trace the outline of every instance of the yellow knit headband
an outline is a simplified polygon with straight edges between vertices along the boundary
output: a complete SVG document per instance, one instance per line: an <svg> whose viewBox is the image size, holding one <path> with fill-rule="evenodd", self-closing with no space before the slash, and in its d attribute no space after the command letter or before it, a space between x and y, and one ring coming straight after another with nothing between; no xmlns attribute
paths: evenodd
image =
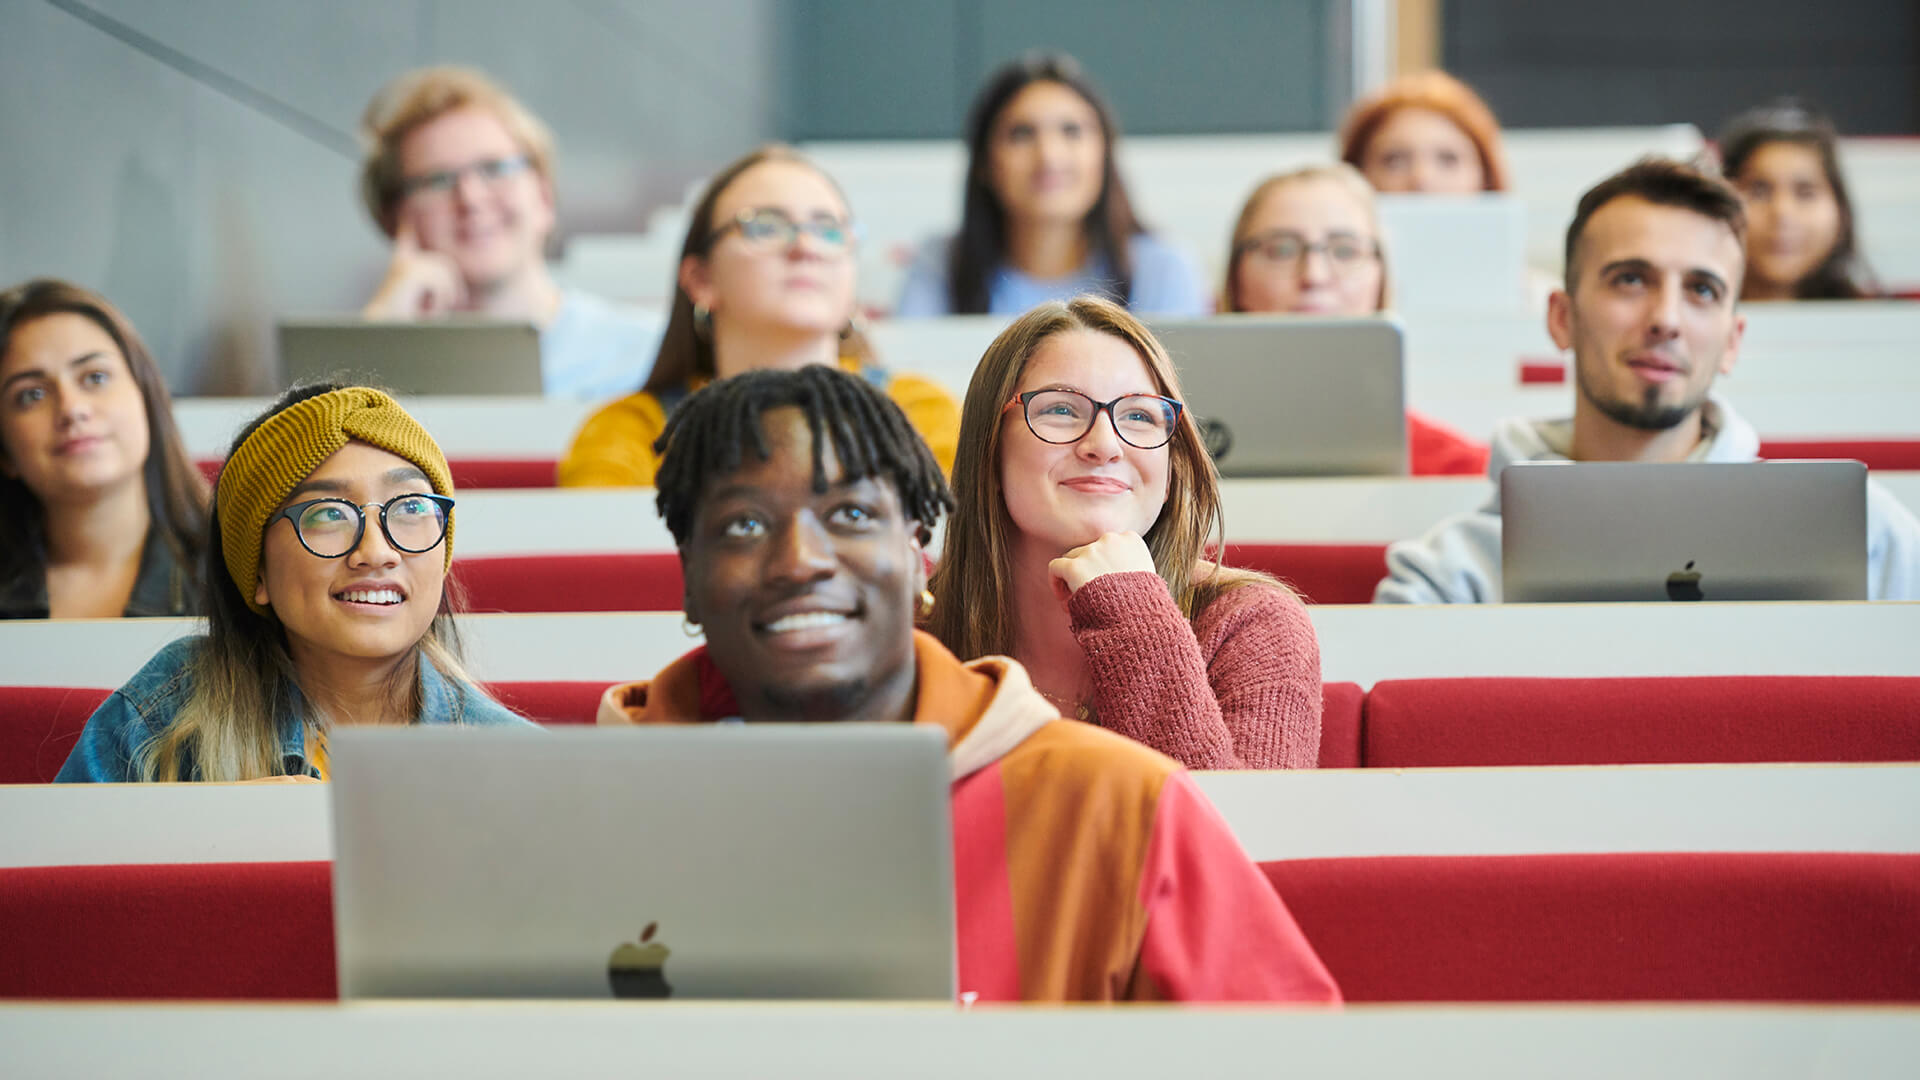
<svg viewBox="0 0 1920 1080"><path fill-rule="evenodd" d="M447 461L430 434L389 395L366 387L350 387L318 395L273 414L244 440L221 469L215 491L226 567L247 606L262 615L267 609L255 603L265 523L293 489L352 438L407 459L423 471L437 494L452 496L453 486ZM444 557L450 565L454 523L449 518Z"/></svg>

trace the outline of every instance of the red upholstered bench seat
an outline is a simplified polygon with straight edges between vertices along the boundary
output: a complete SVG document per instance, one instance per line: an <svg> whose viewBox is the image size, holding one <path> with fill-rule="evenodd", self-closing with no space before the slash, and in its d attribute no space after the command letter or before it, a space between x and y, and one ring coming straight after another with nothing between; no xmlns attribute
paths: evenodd
<svg viewBox="0 0 1920 1080"><path fill-rule="evenodd" d="M1327 544L1283 543L1229 543L1226 548L1225 564L1269 573L1289 583L1311 604L1370 604L1376 585L1387 576L1385 543Z"/></svg>
<svg viewBox="0 0 1920 1080"><path fill-rule="evenodd" d="M465 590L466 609L475 612L537 613L541 612L682 611L684 594L680 564L675 552L525 555L460 558L453 563L454 577Z"/></svg>
<svg viewBox="0 0 1920 1080"><path fill-rule="evenodd" d="M0 998L219 999L336 999L330 863L314 862L0 868Z"/></svg>
<svg viewBox="0 0 1920 1080"><path fill-rule="evenodd" d="M1762 458L1774 459L1835 458L1861 460L1872 470L1920 470L1920 439L1820 438L1769 438L1762 441L1758 452Z"/></svg>
<svg viewBox="0 0 1920 1080"><path fill-rule="evenodd" d="M1265 862L1263 868L1350 1001L1683 1001L1920 1002L1920 855L1759 853L1641 854L1339 858Z"/></svg>
<svg viewBox="0 0 1920 1080"><path fill-rule="evenodd" d="M1920 1002L1920 855L1757 853L1313 859L1264 863L1264 869L1351 1001L1663 1001ZM324 999L336 996L329 865L323 862L0 868L0 998L237 999Z"/></svg>
<svg viewBox="0 0 1920 1080"><path fill-rule="evenodd" d="M1382 680L1367 695L1361 760L1368 767L1407 767L1661 763L1920 761L1920 678L1851 676L1703 676L1650 678L1489 678Z"/></svg>

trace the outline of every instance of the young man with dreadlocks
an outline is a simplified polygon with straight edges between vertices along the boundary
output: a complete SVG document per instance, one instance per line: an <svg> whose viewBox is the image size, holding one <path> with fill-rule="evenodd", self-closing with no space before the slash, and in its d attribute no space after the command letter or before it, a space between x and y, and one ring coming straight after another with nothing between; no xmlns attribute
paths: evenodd
<svg viewBox="0 0 1920 1080"><path fill-rule="evenodd" d="M706 642L649 681L612 687L599 708L602 723L686 723L720 719L908 722L940 726L950 738L960 990L999 1001L1162 1000L1338 1002L1338 990L1283 904L1199 790L1174 761L1119 735L1057 716L1018 663L1001 656L963 663L913 622L930 604L922 545L952 500L939 468L898 407L857 377L816 366L741 375L696 392L674 413L662 437L658 505L679 548L686 584L685 617L705 627Z"/></svg>

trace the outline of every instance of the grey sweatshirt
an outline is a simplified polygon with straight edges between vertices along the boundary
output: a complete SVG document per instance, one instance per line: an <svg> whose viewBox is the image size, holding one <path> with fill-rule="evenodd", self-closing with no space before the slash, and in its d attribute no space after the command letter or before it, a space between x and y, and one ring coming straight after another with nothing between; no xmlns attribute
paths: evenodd
<svg viewBox="0 0 1920 1080"><path fill-rule="evenodd" d="M1512 462L1569 460L1573 424L1570 418L1552 421L1505 420L1493 434L1488 472L1496 486L1486 506L1445 519L1420 538L1390 544L1387 555L1389 576L1376 587L1375 603L1498 603L1501 599L1501 512L1497 477ZM1920 600L1920 520L1870 477L1867 487L1869 599ZM1744 462L1758 460L1759 437L1751 425L1738 416L1725 400L1714 395L1703 407L1704 439L1687 460L1702 462Z"/></svg>

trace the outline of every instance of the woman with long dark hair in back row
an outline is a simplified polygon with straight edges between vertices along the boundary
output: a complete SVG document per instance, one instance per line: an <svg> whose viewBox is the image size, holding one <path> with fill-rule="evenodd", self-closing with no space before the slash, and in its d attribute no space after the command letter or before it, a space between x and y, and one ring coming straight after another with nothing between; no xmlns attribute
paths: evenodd
<svg viewBox="0 0 1920 1080"><path fill-rule="evenodd" d="M195 611L207 509L207 486L189 459L172 415L169 391L144 342L124 316L103 297L76 284L38 278L0 292L0 619L184 615Z"/></svg>
<svg viewBox="0 0 1920 1080"><path fill-rule="evenodd" d="M907 317L955 314L1018 314L1041 302L1095 293L1142 314L1201 315L1209 308L1199 276L1188 257L1151 235L1139 221L1114 160L1119 131L1111 108L1073 58L1057 53L1031 53L1003 66L991 76L971 107L966 130L969 159L959 234L927 243L912 267L894 314Z"/></svg>

